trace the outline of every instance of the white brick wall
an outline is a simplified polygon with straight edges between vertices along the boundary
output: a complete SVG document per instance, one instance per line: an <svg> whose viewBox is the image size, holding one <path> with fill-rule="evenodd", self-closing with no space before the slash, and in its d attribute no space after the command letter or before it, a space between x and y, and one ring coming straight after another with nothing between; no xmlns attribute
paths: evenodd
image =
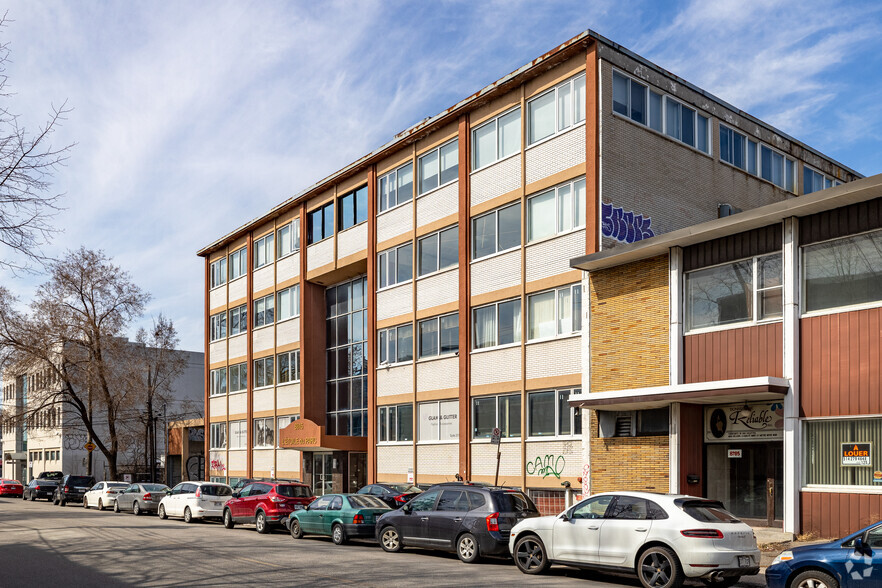
<svg viewBox="0 0 882 588"><path fill-rule="evenodd" d="M247 280L245 276L243 276L229 283L229 301L239 300L245 298L247 293Z"/></svg>
<svg viewBox="0 0 882 588"><path fill-rule="evenodd" d="M377 320L379 321L411 313L413 310L413 301L412 297L413 287L413 282L409 282L381 291L377 293Z"/></svg>
<svg viewBox="0 0 882 588"><path fill-rule="evenodd" d="M586 137L584 124L526 150L526 177L527 185L556 173L585 162Z"/></svg>
<svg viewBox="0 0 882 588"><path fill-rule="evenodd" d="M356 253L367 249L367 223L361 223L342 232L338 233L338 250L337 255L338 259L344 258Z"/></svg>
<svg viewBox="0 0 882 588"><path fill-rule="evenodd" d="M259 449L253 451L253 471L269 472L273 466L274 460L274 449Z"/></svg>
<svg viewBox="0 0 882 588"><path fill-rule="evenodd" d="M471 354L471 385L480 385L516 381L521 380L521 346L515 346L498 350L486 351Z"/></svg>
<svg viewBox="0 0 882 588"><path fill-rule="evenodd" d="M274 388L267 388L253 391L253 409L255 412L259 411L274 410L274 402L275 392Z"/></svg>
<svg viewBox="0 0 882 588"><path fill-rule="evenodd" d="M456 356L451 357L422 362L417 362L417 388L418 392L458 388L459 384L459 358Z"/></svg>
<svg viewBox="0 0 882 588"><path fill-rule="evenodd" d="M389 211L383 213L377 216L377 238L378 244L412 230L413 226L413 201L409 202Z"/></svg>
<svg viewBox="0 0 882 588"><path fill-rule="evenodd" d="M293 408L295 409L299 408L300 394L300 383L295 383L293 384L287 384L276 387L277 405L278 410Z"/></svg>
<svg viewBox="0 0 882 588"><path fill-rule="evenodd" d="M458 180L440 189L423 196L417 199L417 225L422 226L426 225L458 212Z"/></svg>
<svg viewBox="0 0 882 588"><path fill-rule="evenodd" d="M521 184L521 156L515 156L494 164L471 175L471 205L474 206L519 188Z"/></svg>
<svg viewBox="0 0 882 588"><path fill-rule="evenodd" d="M226 296L227 290L225 286L221 286L210 291L209 300L209 305L210 309L214 309L226 304L227 300Z"/></svg>
<svg viewBox="0 0 882 588"><path fill-rule="evenodd" d="M276 325L276 342L277 346L282 346L291 343L299 341L299 326L300 318L299 317L281 322Z"/></svg>
<svg viewBox="0 0 882 588"><path fill-rule="evenodd" d="M377 396L379 397L409 393L413 393L413 364L385 368L381 368L377 369Z"/></svg>
<svg viewBox="0 0 882 588"><path fill-rule="evenodd" d="M301 456L299 451L288 449L279 449L277 452L277 467L276 476L281 478L283 473L288 475L297 474L295 477L299 477L300 470Z"/></svg>
<svg viewBox="0 0 882 588"><path fill-rule="evenodd" d="M210 416L212 417L226 414L226 396L220 396L216 397L211 397L209 400L209 406Z"/></svg>
<svg viewBox="0 0 882 588"><path fill-rule="evenodd" d="M521 249L515 249L509 252L488 259L475 262L471 264L471 295L479 295L509 287L519 285L521 281Z"/></svg>
<svg viewBox="0 0 882 588"><path fill-rule="evenodd" d="M377 446L377 465L378 479L383 480L383 475L393 475L399 478L405 479L409 468L413 468L413 449L411 445L396 445L392 446Z"/></svg>
<svg viewBox="0 0 882 588"><path fill-rule="evenodd" d="M570 259L585 254L585 229L580 230L569 234L526 246L526 280L529 282L565 273L572 270L569 265Z"/></svg>
<svg viewBox="0 0 882 588"><path fill-rule="evenodd" d="M253 272L253 292L257 292L273 286L274 282L274 268L272 264L269 264Z"/></svg>
<svg viewBox="0 0 882 588"><path fill-rule="evenodd" d="M227 473L233 471L244 472L246 469L246 450L230 450L227 455Z"/></svg>
<svg viewBox="0 0 882 588"><path fill-rule="evenodd" d="M247 348L246 334L243 333L235 336L228 339L229 351L229 358L243 358L246 354Z"/></svg>
<svg viewBox="0 0 882 588"><path fill-rule="evenodd" d="M307 269L310 271L324 266L333 262L334 238L332 237L320 242L309 246L307 250Z"/></svg>
<svg viewBox="0 0 882 588"><path fill-rule="evenodd" d="M559 488L559 482L557 476L549 470L560 472L560 478L581 476L582 470L581 439L554 441L526 442L527 475L541 477L546 474L545 479L552 486ZM548 469L542 470L547 466L552 466Z"/></svg>
<svg viewBox="0 0 882 588"><path fill-rule="evenodd" d="M253 343L253 351L255 354L273 348L273 333L274 327L270 325L269 327L265 327L252 331Z"/></svg>
<svg viewBox="0 0 882 588"><path fill-rule="evenodd" d="M226 340L221 340L216 342L210 343L209 360L211 364L223 361L226 361Z"/></svg>
<svg viewBox="0 0 882 588"><path fill-rule="evenodd" d="M239 392L237 393L229 394L229 414L233 414L235 415L247 413L247 396L245 392Z"/></svg>
<svg viewBox="0 0 882 588"><path fill-rule="evenodd" d="M417 280L417 309L422 310L457 301L459 292L458 267L454 267L449 270L421 279Z"/></svg>
<svg viewBox="0 0 882 588"><path fill-rule="evenodd" d="M526 345L526 377L529 379L581 373L581 337L577 336Z"/></svg>
<svg viewBox="0 0 882 588"><path fill-rule="evenodd" d="M499 484L516 485L522 474L521 443L509 442L502 442L500 446L501 454L499 472ZM487 443L471 443L472 461L472 473L476 476L494 476L496 468L497 446Z"/></svg>
<svg viewBox="0 0 882 588"><path fill-rule="evenodd" d="M459 448L458 444L438 444L434 445L417 445L417 466L416 470L417 482L419 482L419 477L424 474L429 475L448 475L451 481L455 481L455 475L458 471L459 465L458 461L459 455Z"/></svg>
<svg viewBox="0 0 882 588"><path fill-rule="evenodd" d="M299 276L300 262L300 253L298 252L280 259L277 263L276 272L277 274L276 279L277 283Z"/></svg>

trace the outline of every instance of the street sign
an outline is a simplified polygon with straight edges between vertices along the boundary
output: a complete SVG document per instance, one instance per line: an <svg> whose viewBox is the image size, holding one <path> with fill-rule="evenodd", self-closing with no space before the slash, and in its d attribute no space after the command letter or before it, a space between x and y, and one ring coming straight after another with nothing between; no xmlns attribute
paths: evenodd
<svg viewBox="0 0 882 588"><path fill-rule="evenodd" d="M131 483L132 481L132 474L130 474L126 473L128 474L123 474L123 480L124 482Z"/></svg>
<svg viewBox="0 0 882 588"><path fill-rule="evenodd" d="M87 442L84 446L84 447L87 451L92 452L97 447L94 443L90 442Z"/></svg>
<svg viewBox="0 0 882 588"><path fill-rule="evenodd" d="M491 444L496 444L496 445L500 444L501 430L497 427L493 429L491 438L490 440Z"/></svg>

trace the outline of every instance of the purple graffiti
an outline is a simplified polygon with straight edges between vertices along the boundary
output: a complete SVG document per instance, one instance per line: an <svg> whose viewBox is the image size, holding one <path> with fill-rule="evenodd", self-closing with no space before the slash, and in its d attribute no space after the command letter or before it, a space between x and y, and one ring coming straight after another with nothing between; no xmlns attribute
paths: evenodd
<svg viewBox="0 0 882 588"><path fill-rule="evenodd" d="M625 212L622 207L613 207L612 204L602 203L602 235L626 243L633 243L654 236L654 232L651 228L651 218L636 214L632 211Z"/></svg>

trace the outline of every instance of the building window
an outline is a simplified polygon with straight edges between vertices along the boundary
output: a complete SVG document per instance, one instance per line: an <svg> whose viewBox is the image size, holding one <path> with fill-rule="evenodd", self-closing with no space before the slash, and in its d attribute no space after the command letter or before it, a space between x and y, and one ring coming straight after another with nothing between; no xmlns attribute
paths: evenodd
<svg viewBox="0 0 882 588"><path fill-rule="evenodd" d="M300 249L300 220L299 218L281 227L277 230L278 258L284 257Z"/></svg>
<svg viewBox="0 0 882 588"><path fill-rule="evenodd" d="M605 438L610 437L660 436L669 434L669 423L670 419L668 406L663 408L631 411L597 411L598 423L598 435Z"/></svg>
<svg viewBox="0 0 882 588"><path fill-rule="evenodd" d="M254 419L254 448L272 448L275 444L275 430L273 417Z"/></svg>
<svg viewBox="0 0 882 588"><path fill-rule="evenodd" d="M210 449L225 449L227 444L226 435L226 423L212 423L210 426Z"/></svg>
<svg viewBox="0 0 882 588"><path fill-rule="evenodd" d="M333 235L334 230L334 204L333 201L319 208L308 213L308 245L318 242Z"/></svg>
<svg viewBox="0 0 882 588"><path fill-rule="evenodd" d="M782 257L779 253L688 272L685 277L687 330L691 330L747 322L761 321L782 318L783 312Z"/></svg>
<svg viewBox="0 0 882 588"><path fill-rule="evenodd" d="M484 396L473 398L473 438L491 438L494 428L498 427L501 432L501 437L508 438L517 438L521 436L521 394L508 394L497 396Z"/></svg>
<svg viewBox="0 0 882 588"><path fill-rule="evenodd" d="M299 297L299 284L282 290L277 293L278 301L278 320L280 321L299 316L300 312Z"/></svg>
<svg viewBox="0 0 882 588"><path fill-rule="evenodd" d="M586 100L585 93L585 75L582 74L564 82L527 102L528 122L528 144L531 145L541 140L568 129L578 123L584 121Z"/></svg>
<svg viewBox="0 0 882 588"><path fill-rule="evenodd" d="M255 380L254 384L255 388L259 388L273 385L274 368L273 361L273 356L266 357L254 360L254 376Z"/></svg>
<svg viewBox="0 0 882 588"><path fill-rule="evenodd" d="M458 352L458 340L459 336L458 325L458 313L452 313L447 315L422 320L418 323L419 335L419 358L434 357Z"/></svg>
<svg viewBox="0 0 882 588"><path fill-rule="evenodd" d="M520 204L519 202L477 217L472 220L473 228L473 250L472 255L473 259L477 259L520 246L521 242L521 219Z"/></svg>
<svg viewBox="0 0 882 588"><path fill-rule="evenodd" d="M473 310L474 332L474 349L481 349L505 345L521 341L521 299L513 299L476 308Z"/></svg>
<svg viewBox="0 0 882 588"><path fill-rule="evenodd" d="M841 486L879 486L874 480L874 471L882 470L882 455L879 448L882 447L882 418L859 418L861 419L814 420L804 421L804 477L806 485ZM843 465L843 448L857 443L870 443L870 454L854 465Z"/></svg>
<svg viewBox="0 0 882 588"><path fill-rule="evenodd" d="M278 384L285 384L300 381L300 349L292 351L278 354L277 358L278 368Z"/></svg>
<svg viewBox="0 0 882 588"><path fill-rule="evenodd" d="M274 320L274 304L275 296L271 294L254 301L254 327L257 328L273 324Z"/></svg>
<svg viewBox="0 0 882 588"><path fill-rule="evenodd" d="M281 431L293 422L300 419L300 415L287 415L283 416L278 416L278 428L277 443L279 443L281 438Z"/></svg>
<svg viewBox="0 0 882 588"><path fill-rule="evenodd" d="M243 247L229 255L229 266L230 280L234 280L246 274L247 272L247 265L246 248Z"/></svg>
<svg viewBox="0 0 882 588"><path fill-rule="evenodd" d="M402 404L395 406L387 406L379 408L379 420L378 424L379 432L379 442L407 442L413 440L413 404Z"/></svg>
<svg viewBox="0 0 882 588"><path fill-rule="evenodd" d="M211 370L210 375L210 396L217 396L226 394L227 390L227 385L226 381L227 373L227 368L221 368L219 369Z"/></svg>
<svg viewBox="0 0 882 588"><path fill-rule="evenodd" d="M256 269L273 262L274 242L274 237L273 232L254 241L254 268Z"/></svg>
<svg viewBox="0 0 882 588"><path fill-rule="evenodd" d="M459 431L458 416L459 404L458 400L448 400L446 401L439 401L423 402L418 405L418 441L423 442L436 442L457 441L459 437Z"/></svg>
<svg viewBox="0 0 882 588"><path fill-rule="evenodd" d="M473 170L477 170L516 153L520 151L521 141L520 106L495 118L472 131Z"/></svg>
<svg viewBox="0 0 882 588"><path fill-rule="evenodd" d="M233 421L229 423L230 428L229 449L245 449L247 446L247 422L243 420L239 421Z"/></svg>
<svg viewBox="0 0 882 588"><path fill-rule="evenodd" d="M418 159L419 181L419 194L423 194L434 189L458 179L458 139L455 139L423 155Z"/></svg>
<svg viewBox="0 0 882 588"><path fill-rule="evenodd" d="M378 337L379 359L379 365L396 363L409 362L413 360L413 328L411 324L407 324L401 326L389 328L379 331Z"/></svg>
<svg viewBox="0 0 882 588"><path fill-rule="evenodd" d="M229 366L229 389L231 393L243 391L247 389L247 363L234 364L236 365Z"/></svg>
<svg viewBox="0 0 882 588"><path fill-rule="evenodd" d="M458 227L454 226L418 239L418 275L423 276L458 264Z"/></svg>
<svg viewBox="0 0 882 588"><path fill-rule="evenodd" d="M803 193L808 194L842 184L837 180L835 180L825 175L806 166L803 167L804 176Z"/></svg>
<svg viewBox="0 0 882 588"><path fill-rule="evenodd" d="M527 221L528 243L571 231L575 228L584 227L585 223L584 205L586 196L585 191L585 179L574 181L529 198L527 202Z"/></svg>
<svg viewBox="0 0 882 588"><path fill-rule="evenodd" d="M549 338L581 331L581 284L577 284L528 296L528 340Z"/></svg>
<svg viewBox="0 0 882 588"><path fill-rule="evenodd" d="M338 207L339 212L338 219L338 230L342 231L367 220L367 204L368 192L367 185L345 194L338 199Z"/></svg>
<svg viewBox="0 0 882 588"><path fill-rule="evenodd" d="M408 163L387 174L380 178L378 183L379 201L379 211L382 212L411 200L413 196L413 163Z"/></svg>
<svg viewBox="0 0 882 588"><path fill-rule="evenodd" d="M662 94L635 80L617 71L613 71L613 111L621 115L710 155L710 129L709 118L670 96Z"/></svg>
<svg viewBox="0 0 882 588"><path fill-rule="evenodd" d="M247 332L247 305L242 305L229 311L230 317L230 335L232 336Z"/></svg>
<svg viewBox="0 0 882 588"><path fill-rule="evenodd" d="M226 311L210 316L210 337L211 341L215 341L227 337L227 326Z"/></svg>
<svg viewBox="0 0 882 588"><path fill-rule="evenodd" d="M213 288L217 287L226 283L227 277L227 263L226 256L210 264L210 287Z"/></svg>
<svg viewBox="0 0 882 588"><path fill-rule="evenodd" d="M871 232L814 244L802 247L802 253L804 312L810 312L863 304L882 302L882 229Z"/></svg>
<svg viewBox="0 0 882 588"><path fill-rule="evenodd" d="M412 280L413 249L412 242L407 244L384 251L378 254L378 286L380 289Z"/></svg>
<svg viewBox="0 0 882 588"><path fill-rule="evenodd" d="M330 287L326 291L327 310L326 333L326 367L327 371L326 386L327 434L345 436L367 436L367 348L366 344L367 322L367 302L366 277L361 277L349 282Z"/></svg>
<svg viewBox="0 0 882 588"><path fill-rule="evenodd" d="M570 407L568 401L571 394L580 394L582 389L554 390L528 393L528 425L529 437L542 437L582 435L580 409Z"/></svg>
<svg viewBox="0 0 882 588"><path fill-rule="evenodd" d="M753 175L757 175L783 189L795 193L795 161L765 145L757 142L738 132L720 123L720 159Z"/></svg>

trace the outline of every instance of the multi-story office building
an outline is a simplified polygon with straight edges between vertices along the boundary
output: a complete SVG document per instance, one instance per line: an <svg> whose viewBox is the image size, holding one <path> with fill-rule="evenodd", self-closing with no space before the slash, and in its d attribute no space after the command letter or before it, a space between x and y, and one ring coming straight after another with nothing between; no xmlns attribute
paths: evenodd
<svg viewBox="0 0 882 588"><path fill-rule="evenodd" d="M498 482L528 488L536 499L557 500L565 481L577 488L584 466L582 449L586 418L567 401L583 387L583 361L590 343L583 337L582 272L569 267L571 258L770 203L779 202L859 177L855 172L589 30L448 109L409 128L384 145L200 250L205 259L207 475L219 479L270 475L300 477L321 491L351 491L370 480L429 483L462 478L493 482L497 475L497 447L490 438L499 429Z"/></svg>

